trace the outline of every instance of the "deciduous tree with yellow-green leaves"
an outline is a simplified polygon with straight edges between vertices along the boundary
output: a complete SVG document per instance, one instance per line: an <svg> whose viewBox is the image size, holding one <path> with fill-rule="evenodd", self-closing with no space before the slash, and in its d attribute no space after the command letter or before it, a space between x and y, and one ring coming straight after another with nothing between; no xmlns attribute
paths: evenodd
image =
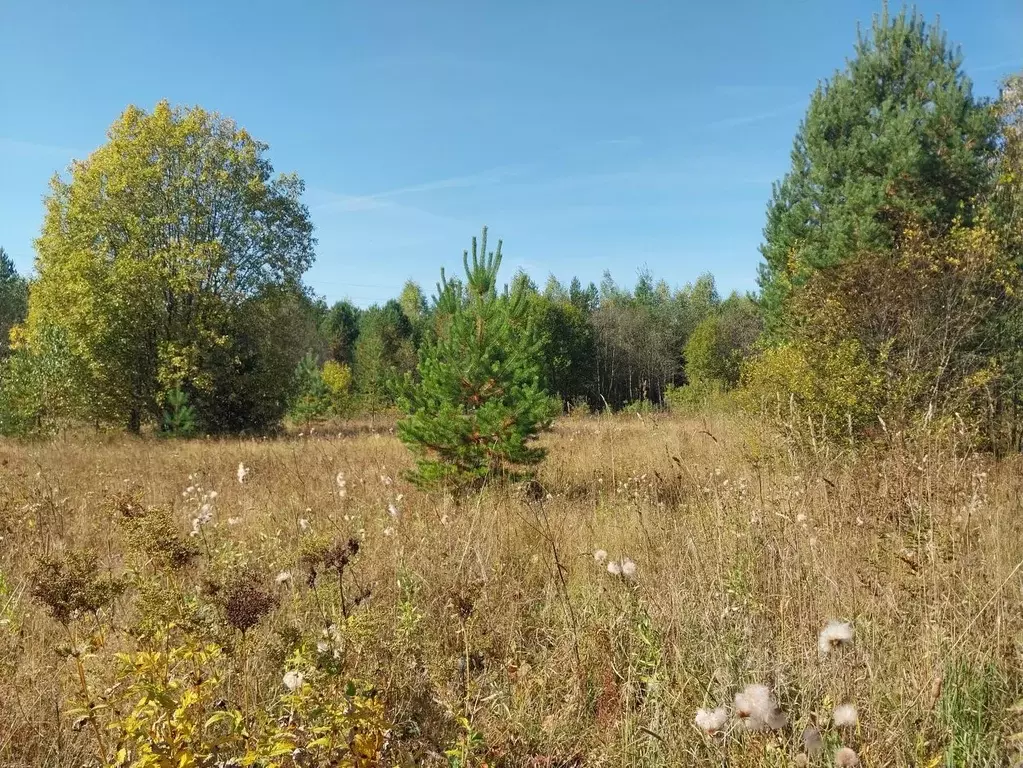
<svg viewBox="0 0 1023 768"><path fill-rule="evenodd" d="M33 285L26 331L29 346L50 326L59 326L68 341L68 354L78 357L86 370L87 401L94 419L123 425L133 431L161 417L164 395L177 388L187 393L205 429L260 428L277 419L286 407L294 369L304 350L286 335L300 332L293 323L259 323L270 304L273 316L280 317L283 305L298 306L304 301L300 279L313 260L312 223L300 198L304 185L295 175L274 175L264 145L230 120L197 107L179 108L161 101L150 114L132 105L109 129L107 143L52 180L42 232L37 242L37 280Z"/></svg>

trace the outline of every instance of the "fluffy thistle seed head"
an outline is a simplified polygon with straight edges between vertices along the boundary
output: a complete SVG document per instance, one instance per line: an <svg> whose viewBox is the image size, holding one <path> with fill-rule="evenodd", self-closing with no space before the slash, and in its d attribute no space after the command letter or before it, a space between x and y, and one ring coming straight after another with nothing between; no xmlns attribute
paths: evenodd
<svg viewBox="0 0 1023 768"><path fill-rule="evenodd" d="M594 561L598 564L602 564L606 561L607 557L607 552L602 549L598 549L593 552Z"/></svg>
<svg viewBox="0 0 1023 768"><path fill-rule="evenodd" d="M767 686L759 684L751 684L735 696L735 713L748 731L778 730L784 728L787 722L787 718L778 705Z"/></svg>
<svg viewBox="0 0 1023 768"><path fill-rule="evenodd" d="M834 712L833 716L834 724L838 727L855 727L858 722L858 715L855 706L848 704L837 706Z"/></svg>
<svg viewBox="0 0 1023 768"><path fill-rule="evenodd" d="M820 631L818 645L820 654L822 657L843 646L851 644L853 640L853 627L847 622L836 620L830 620L826 626Z"/></svg>
<svg viewBox="0 0 1023 768"><path fill-rule="evenodd" d="M810 757L814 758L818 757L823 753L824 747L824 743L820 732L816 727L810 726L805 728L802 735L802 739L806 753Z"/></svg>
<svg viewBox="0 0 1023 768"><path fill-rule="evenodd" d="M860 761L856 752L850 748L846 747L842 747L835 752L835 764L836 768L858 768Z"/></svg>
<svg viewBox="0 0 1023 768"><path fill-rule="evenodd" d="M722 730L727 720L727 710L723 705L712 710L701 708L697 710L695 718L695 724L706 733L710 735L716 734Z"/></svg>
<svg viewBox="0 0 1023 768"><path fill-rule="evenodd" d="M297 670L289 670L283 677L283 683L289 691L294 692L300 688L304 681L304 677L303 673Z"/></svg>

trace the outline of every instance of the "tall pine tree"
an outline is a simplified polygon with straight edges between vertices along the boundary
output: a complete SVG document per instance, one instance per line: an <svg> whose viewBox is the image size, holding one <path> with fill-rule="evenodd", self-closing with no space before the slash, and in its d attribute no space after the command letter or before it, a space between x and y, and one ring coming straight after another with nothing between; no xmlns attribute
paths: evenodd
<svg viewBox="0 0 1023 768"><path fill-rule="evenodd" d="M11 328L23 322L27 313L28 293L27 281L19 275L12 260L0 246L0 359L6 356L9 349L9 339Z"/></svg>
<svg viewBox="0 0 1023 768"><path fill-rule="evenodd" d="M943 231L959 216L969 220L975 198L988 184L997 123L989 106L973 97L970 80L962 73L960 53L949 46L939 26L928 26L918 14L904 11L891 18L886 7L867 35L861 34L852 61L816 90L794 143L791 170L775 188L768 212L760 278L769 332L784 337L786 300L816 271L842 263L864 249L891 248L897 230L909 220Z"/></svg>
<svg viewBox="0 0 1023 768"><path fill-rule="evenodd" d="M417 382L409 375L398 403L406 415L398 425L400 439L418 456L413 479L424 486L467 487L494 477L522 477L545 456L543 450L531 445L551 416L550 399L540 385L539 347L528 319L527 303L521 290L497 292L497 276L501 261L501 242L495 252L486 253L487 231L484 227L479 246L473 237L471 254L464 252L465 283L446 280L443 270L436 300L437 334L426 341L420 351Z"/></svg>

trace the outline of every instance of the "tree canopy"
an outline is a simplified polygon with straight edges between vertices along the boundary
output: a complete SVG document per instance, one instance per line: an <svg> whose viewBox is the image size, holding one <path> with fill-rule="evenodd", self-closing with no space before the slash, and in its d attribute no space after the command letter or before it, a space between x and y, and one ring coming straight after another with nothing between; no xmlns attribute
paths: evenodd
<svg viewBox="0 0 1023 768"><path fill-rule="evenodd" d="M785 302L816 270L841 263L863 249L890 247L907 217L946 231L957 218L971 218L977 197L988 184L997 128L995 117L985 102L974 97L971 82L961 70L962 56L950 46L939 25L928 25L919 14L905 10L893 16L886 9L874 21L869 33L861 34L852 59L814 92L805 118L794 141L791 169L773 191L764 232L760 281L769 330L784 337Z"/></svg>
<svg viewBox="0 0 1023 768"><path fill-rule="evenodd" d="M12 260L4 249L0 246L0 359L5 356L9 350L11 329L23 321L27 312L28 292L27 281L19 275Z"/></svg>
<svg viewBox="0 0 1023 768"><path fill-rule="evenodd" d="M257 427L283 413L287 375L261 378L270 391L252 392L236 381L262 369L269 349L288 350L275 342L281 323L263 324L265 335L256 341L242 326L260 315L259 303L268 301L279 307L284 294L301 295L301 276L313 261L312 223L300 199L303 183L293 175L274 176L264 145L230 120L198 108L175 108L161 101L151 113L130 106L110 128L107 143L70 168L70 178L53 177L42 233L37 242L37 281L32 290L28 321L29 343L49 324L59 325L67 335L70 353L79 356L86 366L89 399L95 418L122 423L136 432L144 421L160 418L163 394L179 387L208 405L199 410L200 422L223 421L214 411L227 405L246 411L243 421ZM295 364L285 360L289 375Z"/></svg>

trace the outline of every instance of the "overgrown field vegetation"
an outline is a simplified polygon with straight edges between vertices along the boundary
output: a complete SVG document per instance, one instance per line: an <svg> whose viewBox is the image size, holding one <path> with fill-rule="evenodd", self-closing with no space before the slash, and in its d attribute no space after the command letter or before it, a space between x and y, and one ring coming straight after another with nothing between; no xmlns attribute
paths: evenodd
<svg viewBox="0 0 1023 768"><path fill-rule="evenodd" d="M917 14L884 10L857 45L854 59L813 93L786 173L769 202L758 293L721 299L709 274L678 290L641 273L634 289L550 279L542 290L523 272L501 284L502 244L473 239L459 277L442 275L432 302L413 282L384 307L329 306L302 281L316 254L313 227L298 176L274 176L263 144L219 114L161 103L150 113L130 106L111 127L106 144L52 180L31 280L0 253L0 766L175 768L433 765L450 766L1011 766L1023 762L1023 202L1023 76L1006 78L998 100L975 99L956 50Z"/></svg>
<svg viewBox="0 0 1023 768"><path fill-rule="evenodd" d="M1023 553L1020 460L995 461L958 446L955 436L909 444L899 437L815 455L795 450L749 421L631 416L562 419L544 441L550 452L533 486L493 486L462 500L422 492L401 478L412 462L387 425L271 441L166 441L84 438L0 447L0 531L3 535L0 638L0 765L80 766L101 760L148 765L798 765L807 751L803 729L818 728L825 753L810 765L831 765L839 745L854 749L865 766L1009 766L1023 717L1009 710L1023 695L1023 605L1018 572ZM766 685L784 718L778 731L744 728L735 697L751 684ZM710 735L693 723L697 711L727 705L727 719ZM836 727L836 706L854 705L856 724ZM851 641L842 632L819 636L831 621L849 622Z"/></svg>

